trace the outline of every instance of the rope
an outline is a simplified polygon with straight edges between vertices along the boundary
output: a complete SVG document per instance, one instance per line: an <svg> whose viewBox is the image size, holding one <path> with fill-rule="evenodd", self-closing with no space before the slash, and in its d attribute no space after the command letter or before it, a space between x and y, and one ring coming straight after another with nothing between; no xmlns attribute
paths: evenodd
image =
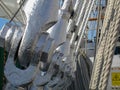
<svg viewBox="0 0 120 90"><path fill-rule="evenodd" d="M99 30L100 26L101 14L101 0L98 0L98 11L97 20L98 18L97 23L97 27L96 31L97 29L96 34L96 40L95 47L94 60L95 60L96 51L97 45L99 41Z"/></svg>
<svg viewBox="0 0 120 90"><path fill-rule="evenodd" d="M93 71L92 76L91 82L90 85L90 89L93 90L99 89L100 90L106 90L107 86L107 84L108 80L111 67L113 57L114 53L115 46L116 44L114 43L116 43L119 30L120 24L119 26L120 22L120 1L118 1L116 0L116 4L115 2L114 4L115 0L109 0L108 3L108 4L107 8L104 22L102 30L101 40L99 41L101 41L99 45L100 47L98 49L98 53L97 51L95 62ZM101 74L101 78L100 76ZM99 84L99 88L98 86Z"/></svg>
<svg viewBox="0 0 120 90"><path fill-rule="evenodd" d="M106 41L106 37L104 36L107 36L108 32L107 34L107 31L109 27L110 17L112 13L112 10L111 6L112 2L108 2L108 5L106 10L105 19L103 24L104 26L102 28L102 32L100 38L100 42L99 46L101 47L97 48L97 51L95 61L94 63L92 75L90 83L90 90L96 90L98 88L98 84L100 76L101 71L101 67L103 60L103 54L105 46Z"/></svg>
<svg viewBox="0 0 120 90"><path fill-rule="evenodd" d="M10 24L12 22L18 13L22 7L24 3L26 0L24 0L18 9L9 22Z"/></svg>
<svg viewBox="0 0 120 90"><path fill-rule="evenodd" d="M89 4L91 6L87 7L86 12L82 22L80 28L79 28L78 36L79 36L75 53L77 53L79 49L81 43L82 37L83 37L84 31L85 31L88 21L91 12L95 2L95 0L91 0ZM80 35L80 36L79 35Z"/></svg>
<svg viewBox="0 0 120 90"><path fill-rule="evenodd" d="M109 38L109 33L110 29L109 27L107 34L108 32L108 36L106 36L107 39L105 43L105 47L103 60L105 60L106 57L108 57L109 52L105 53L106 50L107 52L108 47L107 49L108 44L107 46ZM110 24L111 24L113 20L114 13L112 13L113 15L111 15L111 20ZM113 9L114 2L111 2L112 6L111 6ZM100 82L99 86L101 86L101 82L102 80L100 78ZM106 61L103 62L106 63ZM101 72L102 74L104 73L102 72ZM113 27L114 27L114 26L113 25ZM102 76L102 75L101 74L101 76Z"/></svg>
<svg viewBox="0 0 120 90"><path fill-rule="evenodd" d="M118 38L119 31L120 25L120 0L115 0L114 9L115 12L114 13L113 22L111 22L109 33L108 40L106 44L105 55L104 60L105 60L103 65L101 77L100 81L100 85L99 86L100 90L105 90L107 88L107 84L110 71L113 57L114 53L115 45L116 47L116 42Z"/></svg>

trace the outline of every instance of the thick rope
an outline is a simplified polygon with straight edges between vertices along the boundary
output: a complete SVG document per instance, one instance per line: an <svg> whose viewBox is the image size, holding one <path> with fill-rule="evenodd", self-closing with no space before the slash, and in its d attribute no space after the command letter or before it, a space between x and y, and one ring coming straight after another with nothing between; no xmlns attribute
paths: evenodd
<svg viewBox="0 0 120 90"><path fill-rule="evenodd" d="M105 19L103 24L104 26L102 28L102 33L100 39L100 45L99 43L100 46L97 50L95 61L94 63L92 75L90 85L90 90L96 90L98 87L99 80L101 71L101 68L103 60L103 55L106 39L105 35L106 37L107 35L107 31L109 27L110 17L112 13L112 7L111 9L112 2L108 2L108 5L106 10Z"/></svg>
<svg viewBox="0 0 120 90"><path fill-rule="evenodd" d="M105 17L106 19L104 20L104 24L102 25L104 25L102 29L102 33L100 41L101 41L99 45L101 46L98 48L98 52L97 52L93 72L91 81L90 85L90 89L93 90L99 89L100 90L106 90L107 86L107 84L108 80L111 67L113 57L114 53L115 46L116 44L114 43L116 43L120 25L120 2L119 0L115 2L115 0L109 0L107 9ZM101 78L100 76L101 73ZM99 88L98 86L99 83ZM103 63L103 67L102 65ZM102 72L101 70L102 68Z"/></svg>
<svg viewBox="0 0 120 90"><path fill-rule="evenodd" d="M109 33L110 29L110 27L107 31L108 35L105 37L107 38L105 43L105 47L103 59L104 61L103 60L104 65L106 62L105 58L107 58L109 53L107 49L108 49L107 46L108 48L109 40L109 35L110 31ZM111 27L114 27L113 20L114 14L114 12L112 13L113 15L111 15L111 19L110 22L111 20L110 24L113 26ZM113 8L112 11L115 9L113 7L114 3L115 2L111 2L112 6L111 7ZM100 81L99 88L101 85L102 79L100 77ZM103 67L102 70L101 74L102 72L101 76L103 76L102 73L103 75L103 70L105 67ZM106 53L106 51L107 51L107 52Z"/></svg>
<svg viewBox="0 0 120 90"><path fill-rule="evenodd" d="M109 39L108 33L110 33L108 31L110 26L110 22L113 17L113 13L114 9L113 11L114 0L109 0L108 3L106 11L105 18L102 29L102 31L100 39L99 47L97 48L97 52L95 61L92 75L90 84L90 88L91 90L95 90L98 89L99 79L102 77L100 77L102 65L105 59L103 59L104 53L104 51L108 49L108 48L105 47L105 45L109 45L105 42L109 41L106 39ZM106 56L108 56L107 53Z"/></svg>
<svg viewBox="0 0 120 90"><path fill-rule="evenodd" d="M114 12L113 23L112 21L110 26L109 33L109 37L108 35L107 39L108 37L106 45L105 53L104 56L105 54L104 61L102 70L102 74L101 75L99 89L102 90L106 90L107 86L107 84L110 72L112 61L114 53L114 50L116 45L116 41L117 41L120 28L120 0L113 0L115 1L114 8Z"/></svg>

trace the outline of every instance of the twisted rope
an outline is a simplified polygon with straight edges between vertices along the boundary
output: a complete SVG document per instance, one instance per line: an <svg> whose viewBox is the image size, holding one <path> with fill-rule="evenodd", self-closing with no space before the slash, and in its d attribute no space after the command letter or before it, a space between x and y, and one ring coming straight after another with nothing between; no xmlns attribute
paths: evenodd
<svg viewBox="0 0 120 90"><path fill-rule="evenodd" d="M99 54L98 53L96 53L96 58L94 63L94 66L93 66L93 72L92 73L91 81L90 81L90 89L93 90L97 89L98 79L99 79L99 73L100 73L101 64L102 64L101 58L102 60L103 50L104 50L104 44L103 44L105 42L105 38L103 38L102 42L101 42L101 47L98 50L99 51ZM106 10L106 14L105 14L105 20L104 20L104 24L103 25L104 25L104 27L102 27L102 32L108 26L106 24L107 23L107 20L106 19L108 19L108 14L111 11L109 10L109 6L108 5ZM109 5L109 4L108 4ZM102 36L102 35L101 35ZM94 73L95 72L95 73Z"/></svg>
<svg viewBox="0 0 120 90"><path fill-rule="evenodd" d="M96 56L93 69L91 80L90 85L90 89L92 90L96 90L98 87L100 76L102 66L103 60L104 51L105 47L105 44L107 40L108 29L110 25L110 21L112 13L112 9L113 3L114 0L111 1L109 0L108 5L106 10L105 19L103 24L104 26L102 28L102 34L100 38L100 41L99 46L100 46L97 50Z"/></svg>
<svg viewBox="0 0 120 90"><path fill-rule="evenodd" d="M108 37L106 45L105 53L104 56L105 54L104 61L102 71L100 82L99 89L101 90L105 90L107 88L107 84L110 71L113 57L114 53L115 45L116 47L116 42L118 38L118 35L120 27L120 0L115 0L114 8L114 12L113 23L112 21L110 26L109 33L109 37L108 35L107 39Z"/></svg>

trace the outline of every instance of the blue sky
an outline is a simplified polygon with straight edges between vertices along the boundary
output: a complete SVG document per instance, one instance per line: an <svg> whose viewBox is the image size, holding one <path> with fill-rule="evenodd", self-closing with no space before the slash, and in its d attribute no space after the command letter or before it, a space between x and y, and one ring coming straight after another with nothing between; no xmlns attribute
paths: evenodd
<svg viewBox="0 0 120 90"><path fill-rule="evenodd" d="M8 22L8 20L6 19L0 18L0 30L4 24Z"/></svg>

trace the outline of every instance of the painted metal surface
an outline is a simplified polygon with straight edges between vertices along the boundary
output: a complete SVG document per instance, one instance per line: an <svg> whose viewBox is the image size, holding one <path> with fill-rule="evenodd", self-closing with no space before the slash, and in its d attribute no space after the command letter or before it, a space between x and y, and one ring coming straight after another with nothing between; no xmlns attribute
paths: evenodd
<svg viewBox="0 0 120 90"><path fill-rule="evenodd" d="M4 71L4 49L0 47L0 90L2 90L3 85L3 81Z"/></svg>
<svg viewBox="0 0 120 90"><path fill-rule="evenodd" d="M19 55L19 60L21 65L27 67L27 66L30 62L33 55L32 54L32 53L39 38L42 31L45 31L53 25L57 20L58 15L58 11L59 7L58 0L28 0L25 6L24 5L24 10L27 17L27 25L25 29L25 30L21 43L18 55Z"/></svg>
<svg viewBox="0 0 120 90"><path fill-rule="evenodd" d="M76 61L79 61L77 56L77 60L74 60L75 54L74 52L75 50L74 46L70 43L71 37L71 32L74 26L74 22L76 24L79 14L80 10L76 9L80 7L81 9L79 0L74 0L74 2L77 1L73 4L72 0L64 0L63 7L62 5L59 9L59 5L58 0L28 0L24 5L23 9L27 18L27 24L25 28L20 29L15 27L15 31L14 28L12 28L8 29L4 36L2 37L3 41L2 46L4 42L6 46L9 53L5 66L4 72L8 82L6 86L7 90L13 89L18 90L22 87L24 89L28 88L30 90L60 90L67 89L74 81L75 77L76 65ZM85 74L81 73L81 76L89 82L89 78L88 73L89 72L90 75L90 71L86 72L88 68L87 68ZM15 63L17 57L19 61L22 68L20 68L16 67ZM83 65L84 68L85 67L89 66L86 59ZM83 86L87 90L88 86L88 82L85 83L87 83L87 87ZM72 5L76 5L73 9ZM76 12L74 13L73 13L74 8ZM76 18L74 17L75 13L76 15L77 14ZM77 81L78 82L80 81L80 77ZM73 21L71 24L69 20ZM80 63L78 67L82 66ZM79 74L80 69L80 67L78 72ZM77 44L78 40L76 40ZM83 68L81 72L84 70ZM92 5L91 8L92 10Z"/></svg>

